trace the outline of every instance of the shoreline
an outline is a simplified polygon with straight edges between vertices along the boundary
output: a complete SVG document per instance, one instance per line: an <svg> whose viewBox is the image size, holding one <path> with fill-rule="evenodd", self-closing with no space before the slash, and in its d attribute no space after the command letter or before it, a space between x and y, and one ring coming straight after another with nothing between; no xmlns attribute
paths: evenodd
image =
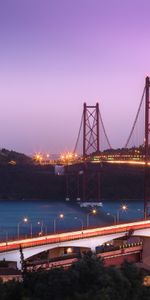
<svg viewBox="0 0 150 300"><path fill-rule="evenodd" d="M0 201L18 201L22 202L29 201L45 201L59 203L59 202L68 204L72 204L79 205L79 203L82 203L82 201L79 202L71 200L72 201L67 201L64 199L65 200L59 199L52 199L54 200L47 198L21 198L23 199L15 198L0 198ZM104 198L100 200L100 203L113 201L118 202L132 201L136 201L140 202L145 200L141 198L140 199L126 198L118 198L120 199L112 198L107 199L109 198ZM86 201L88 202L92 202L92 201ZM94 201L93 202L97 202L98 201Z"/></svg>

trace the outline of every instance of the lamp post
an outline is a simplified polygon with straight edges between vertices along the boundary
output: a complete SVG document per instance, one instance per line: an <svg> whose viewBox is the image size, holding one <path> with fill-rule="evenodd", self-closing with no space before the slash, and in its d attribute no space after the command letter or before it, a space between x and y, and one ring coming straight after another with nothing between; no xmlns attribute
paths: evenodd
<svg viewBox="0 0 150 300"><path fill-rule="evenodd" d="M30 231L31 239L33 234L32 226L32 222L30 225Z"/></svg>
<svg viewBox="0 0 150 300"><path fill-rule="evenodd" d="M77 217L74 217L74 219L80 222L82 231L83 231L83 226L84 228L83 221L83 220Z"/></svg>
<svg viewBox="0 0 150 300"><path fill-rule="evenodd" d="M55 218L54 217L53 224L54 233L56 233L56 221L59 219L63 219L64 218L64 214L62 213L60 214L59 215L59 216Z"/></svg>
<svg viewBox="0 0 150 300"><path fill-rule="evenodd" d="M109 212L107 212L107 216L109 216L113 217L114 221L114 224L118 223L116 221L116 215L114 215Z"/></svg>
<svg viewBox="0 0 150 300"><path fill-rule="evenodd" d="M120 217L120 212L122 211L126 212L124 211L127 211L128 208L127 205L126 206L125 204L121 206L120 209L117 210L117 216L116 214L117 218L117 225L119 223Z"/></svg>
<svg viewBox="0 0 150 300"><path fill-rule="evenodd" d="M30 222L30 235L32 239L33 231L32 222L31 224ZM26 216L23 220L24 223L28 224L29 222L28 216L27 218ZM18 227L19 229L19 226Z"/></svg>
<svg viewBox="0 0 150 300"><path fill-rule="evenodd" d="M42 235L43 233L43 221L38 221L37 224L40 225L40 231L39 235Z"/></svg>
<svg viewBox="0 0 150 300"><path fill-rule="evenodd" d="M5 235L5 242L7 246L8 238L8 231L4 231Z"/></svg>
<svg viewBox="0 0 150 300"><path fill-rule="evenodd" d="M144 212L144 210L140 208L138 208L137 211L139 214L139 218L143 220L143 216L142 216ZM149 220L150 215L148 215L147 217Z"/></svg>
<svg viewBox="0 0 150 300"><path fill-rule="evenodd" d="M28 218L26 217L24 217L22 221L17 224L17 236L19 241L20 231L20 224L22 223L26 223L24 224L28 223Z"/></svg>
<svg viewBox="0 0 150 300"><path fill-rule="evenodd" d="M97 210L96 209L92 209L92 211L90 211L87 215L87 228L89 225L89 218L91 214L95 215L97 212Z"/></svg>

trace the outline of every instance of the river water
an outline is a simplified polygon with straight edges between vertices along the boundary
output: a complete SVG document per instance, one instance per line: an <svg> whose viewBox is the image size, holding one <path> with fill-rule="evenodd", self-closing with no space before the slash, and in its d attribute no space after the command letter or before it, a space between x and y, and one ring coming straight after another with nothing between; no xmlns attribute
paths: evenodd
<svg viewBox="0 0 150 300"><path fill-rule="evenodd" d="M28 200L16 201L0 200L0 239L5 241L16 238L19 234L19 237L25 237L33 235L39 235L42 229L43 234L52 233L56 230L57 231L64 231L74 229L81 229L83 225L85 229L87 227L87 218L90 226L95 226L97 225L102 226L109 224L113 224L118 218L119 221L139 219L143 217L143 201L132 200L120 201L106 200L102 202L103 206L98 208L96 215L92 215L89 208L80 208L78 204L74 204L63 202L51 202L44 200ZM121 210L121 204L127 204L127 210L125 211ZM58 218L60 213L65 214L63 219ZM25 224L23 220L25 217L28 218L28 222Z"/></svg>

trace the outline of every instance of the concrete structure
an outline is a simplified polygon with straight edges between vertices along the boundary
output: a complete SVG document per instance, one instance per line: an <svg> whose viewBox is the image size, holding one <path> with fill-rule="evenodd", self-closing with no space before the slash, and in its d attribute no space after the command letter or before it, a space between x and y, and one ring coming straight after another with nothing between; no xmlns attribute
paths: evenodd
<svg viewBox="0 0 150 300"><path fill-rule="evenodd" d="M5 243L0 243L0 260L7 259L5 260L17 261L18 268L20 268L20 244L23 250L24 258L25 260L41 252L61 247L84 247L91 249L94 253L96 247L108 242L125 236L127 237L133 235L133 236L150 237L150 220L145 221L141 221L115 225L111 226L94 228L88 229L81 231L77 231L65 233L49 235L45 236L27 239L21 240L12 241ZM143 253L143 257L146 261L146 257L150 256L145 250L145 255ZM143 248L145 249L145 244ZM144 240L145 243L145 237Z"/></svg>
<svg viewBox="0 0 150 300"><path fill-rule="evenodd" d="M22 276L21 271L17 269L17 263L13 261L6 261L4 260L0 262L0 279L4 282L6 282L12 280L18 281L22 281Z"/></svg>
<svg viewBox="0 0 150 300"><path fill-rule="evenodd" d="M21 282L22 280L22 275L20 270L16 270L12 268L0 268L0 278L3 282L7 282L13 280Z"/></svg>

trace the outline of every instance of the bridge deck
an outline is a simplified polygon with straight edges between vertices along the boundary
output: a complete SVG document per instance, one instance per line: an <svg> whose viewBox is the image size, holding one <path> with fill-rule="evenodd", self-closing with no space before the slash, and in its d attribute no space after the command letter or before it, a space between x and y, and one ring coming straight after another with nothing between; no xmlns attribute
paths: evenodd
<svg viewBox="0 0 150 300"><path fill-rule="evenodd" d="M19 249L20 244L22 248L25 248L34 247L47 244L52 244L59 243L67 241L77 240L82 239L94 237L113 234L126 232L127 233L131 230L136 230L150 228L150 220L145 220L147 221L140 221L127 223L104 227L91 228L81 231L76 231L61 233L54 234L40 237L35 237L31 238L12 241L11 241L0 243L0 252L9 251L16 249Z"/></svg>

